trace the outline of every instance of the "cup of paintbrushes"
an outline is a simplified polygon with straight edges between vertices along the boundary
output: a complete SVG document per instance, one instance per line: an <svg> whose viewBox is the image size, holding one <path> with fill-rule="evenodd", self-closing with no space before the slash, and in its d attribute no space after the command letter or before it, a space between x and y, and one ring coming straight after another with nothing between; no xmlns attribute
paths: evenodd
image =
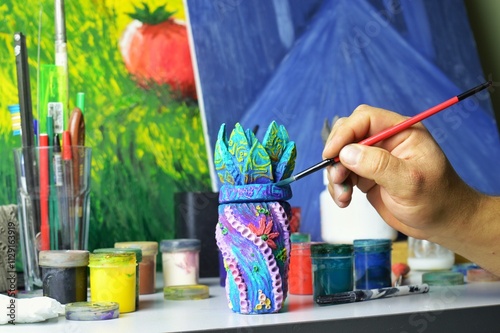
<svg viewBox="0 0 500 333"><path fill-rule="evenodd" d="M14 160L16 172L17 186L18 216L21 236L20 240L22 252L25 289L29 291L42 287L42 283L38 259L39 250L86 250L88 242L90 193L91 148L80 146L69 146L62 149L56 134L51 142L47 135L40 134L40 146L14 149ZM27 182L26 174L32 175L32 182ZM76 152L79 157L78 161L72 158ZM74 172L78 172L78 177L74 177ZM75 160L78 165L74 166Z"/></svg>

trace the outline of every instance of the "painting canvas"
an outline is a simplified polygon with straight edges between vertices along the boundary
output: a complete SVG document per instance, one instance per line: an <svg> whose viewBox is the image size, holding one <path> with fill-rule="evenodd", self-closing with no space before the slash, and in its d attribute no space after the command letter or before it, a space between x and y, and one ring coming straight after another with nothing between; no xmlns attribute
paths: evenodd
<svg viewBox="0 0 500 333"><path fill-rule="evenodd" d="M321 161L323 146L321 131L325 120L331 121L335 116L348 116L360 104L367 104L392 110L411 116L423 111L485 81L480 64L463 2L459 0L447 1L364 0L355 2L344 0L303 1L299 0L250 1L224 0L210 2L199 0L186 0L202 94L200 104L207 121L208 141L213 148L221 122L230 127L239 121L245 129L258 125L266 127L273 119L284 125L297 145L296 171L301 171ZM484 92L424 122L462 178L478 190L492 194L500 194L500 176L495 167L500 157L500 141L488 93ZM292 184L293 196L290 204L301 207L302 215L301 231L311 234L313 240L321 240L319 194L325 189L320 171Z"/></svg>
<svg viewBox="0 0 500 333"><path fill-rule="evenodd" d="M66 25L68 45L70 108L74 107L77 92L85 92L86 145L93 149L91 184L91 207L89 249L113 246L115 241L140 240L158 241L174 237L174 193L186 191L206 191L211 189L207 158L190 54L184 6L181 0L166 2L157 0L139 1L66 1ZM13 135L10 115L7 106L18 103L13 36L15 31L22 31L27 37L34 116L37 117L37 64L54 64L54 1L45 0L26 6L12 0L5 0L0 5L0 83L2 90L0 101L0 205L16 203L16 190L12 149L21 145L20 137ZM40 38L40 59L38 60L38 38ZM41 19L41 35L37 34Z"/></svg>

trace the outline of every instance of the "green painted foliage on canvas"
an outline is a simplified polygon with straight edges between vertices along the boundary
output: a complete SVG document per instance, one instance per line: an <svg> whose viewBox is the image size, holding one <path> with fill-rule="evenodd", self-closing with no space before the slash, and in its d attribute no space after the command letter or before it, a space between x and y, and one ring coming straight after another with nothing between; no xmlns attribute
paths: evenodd
<svg viewBox="0 0 500 333"><path fill-rule="evenodd" d="M75 106L76 92L83 91L86 95L86 107L87 145L93 148L91 187L91 219L89 249L113 246L115 241L139 240L159 240L173 237L174 225L173 194L178 191L207 191L211 188L206 152L198 106L196 102L188 100L172 100L166 86L145 90L137 86L126 70L118 47L118 41L123 24L118 24L116 6L106 6L106 2L96 1L66 1L66 16L70 81L70 106ZM12 136L10 116L6 105L17 103L17 88L13 47L13 33L19 30L26 34L29 51L32 95L35 117L37 108L36 89L38 22L41 8L35 4L27 6L13 0L4 0L0 5L0 83L2 90L0 101L0 204L16 203L12 149L20 145L20 138ZM43 0L42 27L40 55L40 64L54 63L53 31L53 1Z"/></svg>

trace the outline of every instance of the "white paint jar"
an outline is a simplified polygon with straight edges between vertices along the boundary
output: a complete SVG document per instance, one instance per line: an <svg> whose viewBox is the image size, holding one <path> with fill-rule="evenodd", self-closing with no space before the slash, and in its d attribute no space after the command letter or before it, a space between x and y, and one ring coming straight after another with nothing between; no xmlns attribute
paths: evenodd
<svg viewBox="0 0 500 333"><path fill-rule="evenodd" d="M199 255L201 243L199 239L175 239L171 240L162 240L160 244L160 249L162 253L162 260L164 287L182 285L193 285L198 284L199 276Z"/></svg>
<svg viewBox="0 0 500 333"><path fill-rule="evenodd" d="M356 187L353 187L352 199L348 207L342 208L338 207L333 200L327 188L320 194L321 237L323 241L336 244L352 244L355 239L385 239L396 240L398 232L387 224L369 202L365 194ZM324 170L324 186L328 185L326 170Z"/></svg>

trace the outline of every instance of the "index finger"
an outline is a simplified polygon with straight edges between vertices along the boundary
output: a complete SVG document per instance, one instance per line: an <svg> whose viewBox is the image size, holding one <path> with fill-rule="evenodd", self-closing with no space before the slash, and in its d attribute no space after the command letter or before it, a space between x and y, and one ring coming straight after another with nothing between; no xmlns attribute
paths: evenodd
<svg viewBox="0 0 500 333"><path fill-rule="evenodd" d="M336 157L344 146L351 143L358 142L370 136L378 133L390 127L403 121L406 117L390 111L365 105L360 105L355 109L350 117L342 119L342 122L333 128L328 140L323 151L323 159Z"/></svg>

